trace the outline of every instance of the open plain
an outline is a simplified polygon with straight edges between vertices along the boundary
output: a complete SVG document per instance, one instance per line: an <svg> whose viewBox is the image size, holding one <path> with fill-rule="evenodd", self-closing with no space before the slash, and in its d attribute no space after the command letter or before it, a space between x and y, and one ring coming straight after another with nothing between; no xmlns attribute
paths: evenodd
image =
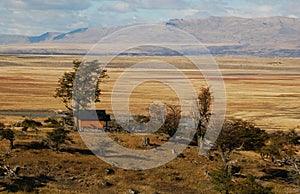
<svg viewBox="0 0 300 194"><path fill-rule="evenodd" d="M266 130L280 129L285 130L293 128L299 128L300 122L300 59L290 58L217 58L216 61L222 73L226 89L227 113L226 117L235 117L254 121L257 125ZM83 56L58 56L2 55L0 58L0 104L1 110L24 111L33 111L35 110L52 111L64 109L63 103L53 97L57 86L58 79L62 76L65 71L70 71L72 67L72 61L75 59L83 60ZM133 64L150 60L160 60L174 65L182 71L189 79L197 92L207 84L199 71L193 67L187 59L182 57L117 57L108 64L107 67L109 78L103 80L100 86L102 92L101 99L101 103L96 105L100 109L104 109L111 114L111 95L115 82L124 71ZM157 101L162 101L170 104L179 102L175 92L169 87L159 82L145 82L135 88L130 97L130 109L133 114L146 114L150 103ZM15 118L2 116L1 119L5 122ZM180 84L181 80L174 77L170 77L176 83ZM130 85L131 83L124 83L124 89L126 84ZM168 76L168 71L166 74L161 76Z"/></svg>
<svg viewBox="0 0 300 194"><path fill-rule="evenodd" d="M31 131L24 134L19 126L15 128L15 149L9 150L9 141L0 141L0 151L6 158L4 162L12 167L20 166L19 178L3 180L0 184L0 191L21 193L28 192L51 193L132 193L136 190L140 193L214 193L213 186L205 172L210 172L223 163L216 153L212 158L198 156L198 147L191 145L178 157L174 160L157 168L143 171L126 170L111 166L98 158L89 150L77 132L73 132L70 134L76 144L63 146L59 153L42 146L41 142L52 128L46 127L40 128L38 135ZM252 121L262 128L270 132L277 129L286 130L293 128L299 130L300 120L300 59L276 58L271 59L259 58L217 58L216 61L220 68L226 89L227 111L227 117L241 118ZM63 73L72 69L72 61L76 59L83 60L82 56L1 55L0 60L0 108L1 112L0 121L8 125L14 122L23 120L22 113L35 113L53 112L64 109L63 103L53 97L57 82ZM97 104L97 108L107 110L111 115L111 95L117 79L133 64L153 60L163 61L172 64L181 70L191 82L198 93L200 88L207 85L203 76L184 57L117 57L111 61L107 67L109 78L104 79L100 86L102 90L101 103ZM298 193L300 187L289 183L284 174L277 174L284 171L280 168L271 168L268 163L261 160L258 153L246 151L233 152L232 159L237 160L243 168L242 173L259 177L262 186L272 186L275 193ZM134 114L147 114L149 106L153 101L162 101L170 104L179 102L175 91L161 82L145 82L137 86L130 95L130 111ZM125 133L111 133L110 137L119 141L121 145L131 149L141 149L141 136ZM163 138L158 134L148 135L151 143L151 148L164 144ZM183 81L176 77L168 77L180 85ZM42 121L47 117L31 117L37 121ZM17 116L7 116L7 113L21 113ZM124 82L124 88L130 86L130 82ZM167 76L168 72L162 71L161 76ZM27 114L25 119L31 116Z"/></svg>

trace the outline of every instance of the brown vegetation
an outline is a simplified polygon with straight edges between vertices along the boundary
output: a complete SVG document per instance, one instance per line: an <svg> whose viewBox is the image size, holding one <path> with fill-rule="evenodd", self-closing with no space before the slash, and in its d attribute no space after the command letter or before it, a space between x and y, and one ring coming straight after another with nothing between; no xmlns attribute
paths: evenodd
<svg viewBox="0 0 300 194"><path fill-rule="evenodd" d="M133 190L143 193L214 193L215 185L210 176L220 167L224 166L224 156L222 152L222 146L227 146L226 138L219 140L220 146L210 152L207 157L198 156L198 147L190 145L179 157L163 166L154 169L142 171L123 170L112 166L97 158L86 146L77 132L61 133L71 137L66 139L75 144L60 145L57 152L52 151L47 144L43 144L45 137L49 139L54 129L64 126L59 122L55 122L49 118L47 127L39 126L39 133L29 130L25 134L20 126L10 125L14 122L24 120L21 116L1 116L0 121L11 127L14 133L14 148L11 152L11 143L6 140L0 141L0 165L10 169L18 169L15 177L0 179L0 191L22 192L61 193L128 193ZM231 140L241 135L244 137L230 148L228 158L225 162L227 166L230 162L231 172L233 167L243 167L228 182L237 184L238 189L243 190L245 184L260 188L272 186L274 193L298 193L299 186L295 180L290 179L289 170L290 164L282 164L275 159L282 160L286 155L278 155L269 161L265 154L262 160L260 152L264 154L275 146L283 148L280 153L291 148L290 156L299 156L297 143L291 147L281 137L294 137L298 129L290 134L283 132L273 135L279 140L266 140L264 131L259 138L266 144L254 144L249 139L251 134L247 129L259 131L259 127L266 130L270 133L277 129L299 128L299 114L300 74L297 65L298 59L238 59L222 58L218 60L222 71L227 89L228 117L235 117L255 121L255 124L239 120L235 123L226 125L232 136L223 136ZM1 56L1 68L0 101L2 110L56 110L64 108L58 99L53 98L58 78L66 71L71 70L73 57L15 56ZM171 89L160 83L145 83L136 88L131 96L131 109L134 114L147 114L149 104L155 100L161 100L176 107L179 100ZM167 134L135 135L122 132L109 133L111 138L126 147L133 149L149 149L164 144L168 138ZM100 107L110 112L110 98L113 85L116 79L128 65L145 59L137 57L132 58L121 57L113 61L108 71L110 78L101 83L102 94ZM185 67L184 71L198 90L206 85L203 78L198 72L193 69L185 59L176 57L161 58L180 67ZM148 144L144 145L143 141L145 137L149 138ZM33 118L42 122L46 118ZM246 149L242 147L251 146L256 148ZM240 129L246 129L242 134ZM148 93L145 94L145 85ZM295 137L290 141L295 142ZM277 60L281 63L273 63ZM0 168L0 177L2 172Z"/></svg>

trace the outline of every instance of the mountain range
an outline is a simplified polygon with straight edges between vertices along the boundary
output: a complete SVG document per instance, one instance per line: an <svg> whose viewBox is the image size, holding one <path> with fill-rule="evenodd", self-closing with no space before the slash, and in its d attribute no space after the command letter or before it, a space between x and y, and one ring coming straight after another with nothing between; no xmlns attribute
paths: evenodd
<svg viewBox="0 0 300 194"><path fill-rule="evenodd" d="M296 18L279 17L257 18L220 17L210 17L203 19L188 20L178 19L172 19L162 24L167 26L176 27L187 32L195 37L205 45L215 55L231 55L267 57L300 57L300 19ZM5 54L13 53L46 54L83 54L87 52L92 45L96 43L102 38L118 30L129 26L122 27L100 28L81 28L66 33L54 32L47 32L39 36L11 35L0 34L0 53ZM136 53L128 53L138 55L139 51L135 50ZM169 52L163 52L166 56Z"/></svg>

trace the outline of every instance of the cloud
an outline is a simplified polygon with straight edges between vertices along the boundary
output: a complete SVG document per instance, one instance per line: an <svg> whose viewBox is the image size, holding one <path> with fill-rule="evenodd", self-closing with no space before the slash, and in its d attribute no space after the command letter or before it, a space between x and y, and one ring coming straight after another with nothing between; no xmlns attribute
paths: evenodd
<svg viewBox="0 0 300 194"><path fill-rule="evenodd" d="M136 5L138 6L136 7L143 9L183 9L189 7L189 4L186 2L182 0L149 0Z"/></svg>
<svg viewBox="0 0 300 194"><path fill-rule="evenodd" d="M273 5L277 3L279 3L282 1L280 0L244 0L247 2L260 5L272 5L273 3Z"/></svg>
<svg viewBox="0 0 300 194"><path fill-rule="evenodd" d="M49 31L67 31L83 27L102 27L117 26L138 23L153 23L167 21L172 18L194 19L212 16L258 17L277 16L300 17L300 5L299 0L279 1L281 0L236 0L232 1L226 0L83 0L61 0L57 1L51 0L18 0L10 1L0 0L0 33L24 34L37 35Z"/></svg>
<svg viewBox="0 0 300 194"><path fill-rule="evenodd" d="M99 11L106 12L118 12L123 13L132 11L136 11L135 10L134 6L133 6L130 4L126 2L115 2L114 4L110 5L102 5L99 9Z"/></svg>
<svg viewBox="0 0 300 194"><path fill-rule="evenodd" d="M91 1L69 0L54 1L46 0L42 1L34 0L16 0L12 1L0 1L0 26L1 34L15 34L34 35L38 35L48 31L58 31L62 32L72 30L76 28L87 27L88 25L88 21L86 16L83 11L91 7Z"/></svg>
<svg viewBox="0 0 300 194"><path fill-rule="evenodd" d="M58 1L50 0L42 0L44 1L36 0L16 0L12 1L7 1L1 2L8 7L16 9L23 9L42 10L83 10L88 8L92 5L90 1L86 0L85 1L79 0L62 0Z"/></svg>
<svg viewBox="0 0 300 194"><path fill-rule="evenodd" d="M299 0L288 0L290 1L286 1L286 2L283 6L282 5L283 15L287 16L292 15L298 17L296 18L300 18L300 4Z"/></svg>
<svg viewBox="0 0 300 194"><path fill-rule="evenodd" d="M180 10L176 10L168 12L169 18L185 18L194 16L200 11L197 9L184 9Z"/></svg>
<svg viewBox="0 0 300 194"><path fill-rule="evenodd" d="M250 3L252 4L231 6L231 9L228 9L228 14L230 15L242 17L262 17L279 16L283 16L288 17L292 16L300 18L300 4L298 0L283 1L273 0L265 1L255 0L251 1L246 0L246 2L252 2Z"/></svg>
<svg viewBox="0 0 300 194"><path fill-rule="evenodd" d="M124 13L125 12L130 12L138 10L163 10L161 9L169 10L180 9L184 9L189 7L188 3L182 0L125 0L123 1L115 1L108 3L103 4L99 9L100 11L109 12L109 11L116 12Z"/></svg>
<svg viewBox="0 0 300 194"><path fill-rule="evenodd" d="M76 27L86 27L88 24L87 18L83 15L77 13L77 11L65 10L32 10L14 9L0 8L1 15L5 15L5 17L0 17L0 24L1 34L15 34L34 35L38 35L48 31L67 31L72 30Z"/></svg>

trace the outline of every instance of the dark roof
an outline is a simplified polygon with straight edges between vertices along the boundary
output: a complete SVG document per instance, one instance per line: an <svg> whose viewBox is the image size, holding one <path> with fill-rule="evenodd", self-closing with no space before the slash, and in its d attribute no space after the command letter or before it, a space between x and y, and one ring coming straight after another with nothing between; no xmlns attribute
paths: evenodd
<svg viewBox="0 0 300 194"><path fill-rule="evenodd" d="M110 119L110 115L105 113L107 112L104 110L80 110L78 113L78 119L84 121L108 121L112 120Z"/></svg>

